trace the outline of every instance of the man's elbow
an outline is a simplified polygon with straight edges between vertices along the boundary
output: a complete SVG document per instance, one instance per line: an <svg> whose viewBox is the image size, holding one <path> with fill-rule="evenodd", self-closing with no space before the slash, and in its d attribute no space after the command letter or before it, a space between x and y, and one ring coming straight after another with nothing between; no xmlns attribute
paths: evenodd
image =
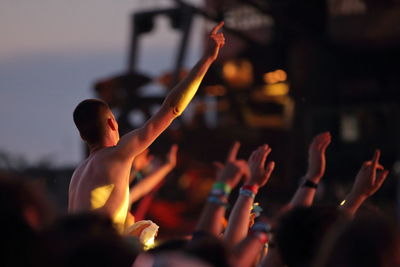
<svg viewBox="0 0 400 267"><path fill-rule="evenodd" d="M180 116L183 112L183 109L178 108L180 107L175 106L174 108L173 106L172 113L175 118Z"/></svg>

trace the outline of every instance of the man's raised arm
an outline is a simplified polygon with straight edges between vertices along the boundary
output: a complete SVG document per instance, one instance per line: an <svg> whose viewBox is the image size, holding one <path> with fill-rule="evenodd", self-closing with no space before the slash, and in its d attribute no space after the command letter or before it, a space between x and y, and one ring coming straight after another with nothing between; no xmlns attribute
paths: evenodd
<svg viewBox="0 0 400 267"><path fill-rule="evenodd" d="M121 139L116 148L119 154L124 158L130 158L140 153L152 143L172 122L175 118L182 114L182 113L194 96L204 76L213 62L216 60L220 48L224 45L225 41L223 34L218 32L222 27L224 23L222 22L214 27L209 36L209 40L212 44L211 49L207 51L199 61L192 69L184 80L179 83L166 97L159 111L148 120L144 125L144 126L125 135Z"/></svg>

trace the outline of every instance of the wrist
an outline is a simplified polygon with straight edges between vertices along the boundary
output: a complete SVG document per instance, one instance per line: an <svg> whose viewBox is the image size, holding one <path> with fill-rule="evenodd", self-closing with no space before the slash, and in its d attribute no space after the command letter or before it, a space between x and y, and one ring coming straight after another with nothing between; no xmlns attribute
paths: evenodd
<svg viewBox="0 0 400 267"><path fill-rule="evenodd" d="M312 183L318 184L320 181L322 177L322 175L313 175L306 173L306 175L304 177L304 181L308 180L309 181L314 182Z"/></svg>
<svg viewBox="0 0 400 267"><path fill-rule="evenodd" d="M316 190L318 187L318 183L313 182L312 180L304 179L301 184L302 189L303 188L314 189Z"/></svg>
<svg viewBox="0 0 400 267"><path fill-rule="evenodd" d="M201 60L203 63L211 65L216 59L212 53L205 53L201 59Z"/></svg>
<svg viewBox="0 0 400 267"><path fill-rule="evenodd" d="M253 192L256 195L258 193L259 187L257 184L253 183L248 183L244 185L241 188L245 190L249 190Z"/></svg>
<svg viewBox="0 0 400 267"><path fill-rule="evenodd" d="M242 196L248 197L254 199L256 195L258 192L258 187L259 186L255 185L248 184L243 186L240 189L239 194Z"/></svg>
<svg viewBox="0 0 400 267"><path fill-rule="evenodd" d="M362 202L366 200L368 196L365 194L360 193L355 191L350 191L350 192L346 197L346 202L351 202L349 203L358 202Z"/></svg>
<svg viewBox="0 0 400 267"><path fill-rule="evenodd" d="M163 166L169 171L175 168L176 164L171 163L167 163Z"/></svg>
<svg viewBox="0 0 400 267"><path fill-rule="evenodd" d="M211 190L209 195L220 196L228 197L232 189L230 185L228 183L221 181L216 181L213 185Z"/></svg>
<svg viewBox="0 0 400 267"><path fill-rule="evenodd" d="M226 196L219 196L210 194L207 199L207 202L215 204L218 206L224 207L227 208L228 206L228 200Z"/></svg>

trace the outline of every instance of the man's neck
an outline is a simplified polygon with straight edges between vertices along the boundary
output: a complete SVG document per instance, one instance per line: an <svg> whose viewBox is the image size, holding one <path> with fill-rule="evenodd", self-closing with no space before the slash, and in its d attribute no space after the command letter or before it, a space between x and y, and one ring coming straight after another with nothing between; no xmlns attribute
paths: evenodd
<svg viewBox="0 0 400 267"><path fill-rule="evenodd" d="M108 147L103 144L89 144L89 155L91 155L104 148L106 147Z"/></svg>
<svg viewBox="0 0 400 267"><path fill-rule="evenodd" d="M104 138L101 142L94 144L88 144L89 148L90 155L91 155L96 152L104 148L111 147L115 146L116 144L115 140L114 140L111 138Z"/></svg>

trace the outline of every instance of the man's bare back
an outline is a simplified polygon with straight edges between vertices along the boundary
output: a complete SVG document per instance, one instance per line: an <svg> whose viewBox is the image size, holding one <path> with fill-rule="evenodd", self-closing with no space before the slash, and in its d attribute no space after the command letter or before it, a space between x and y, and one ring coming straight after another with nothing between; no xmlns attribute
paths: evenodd
<svg viewBox="0 0 400 267"><path fill-rule="evenodd" d="M113 159L113 147L109 147L94 152L83 162L78 167L73 174L69 190L69 212L78 212L88 210L97 210L106 214L110 215L117 228L122 231L128 210L129 200L129 176L131 165L129 162L124 163Z"/></svg>

